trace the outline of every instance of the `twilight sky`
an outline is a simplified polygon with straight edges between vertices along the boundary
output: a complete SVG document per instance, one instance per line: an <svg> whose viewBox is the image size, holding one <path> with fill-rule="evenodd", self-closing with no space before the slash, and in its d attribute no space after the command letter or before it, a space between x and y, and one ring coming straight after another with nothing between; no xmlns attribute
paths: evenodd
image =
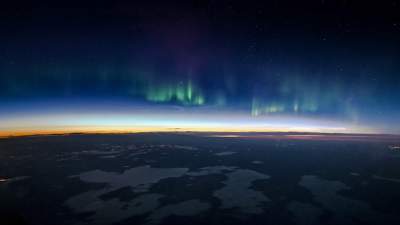
<svg viewBox="0 0 400 225"><path fill-rule="evenodd" d="M48 2L24 4L10 3L1 8L0 65L0 133L11 133L15 131L35 132L55 130L62 131L95 130L185 130L259 130L346 132L400 133L400 12L400 1L393 1L369 3L364 1L287 1L246 1L239 3L232 1L204 1L152 1L124 3L109 1L56 3Z"/></svg>

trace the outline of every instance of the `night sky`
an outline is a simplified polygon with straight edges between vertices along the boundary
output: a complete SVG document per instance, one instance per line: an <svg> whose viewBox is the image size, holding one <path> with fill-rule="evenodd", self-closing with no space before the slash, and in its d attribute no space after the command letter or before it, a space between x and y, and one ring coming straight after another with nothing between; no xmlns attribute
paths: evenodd
<svg viewBox="0 0 400 225"><path fill-rule="evenodd" d="M323 1L289 1L285 0L267 1L201 1L132 1L128 3L92 1L65 4L42 1L38 3L6 3L0 9L0 133L53 131L180 130L212 130L305 131L357 133L400 133L400 1Z"/></svg>

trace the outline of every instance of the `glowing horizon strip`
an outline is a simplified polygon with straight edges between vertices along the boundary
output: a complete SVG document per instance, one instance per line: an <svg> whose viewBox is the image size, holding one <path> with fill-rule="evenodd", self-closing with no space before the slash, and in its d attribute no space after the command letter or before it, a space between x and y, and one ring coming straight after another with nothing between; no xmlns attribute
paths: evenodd
<svg viewBox="0 0 400 225"><path fill-rule="evenodd" d="M311 118L295 116L279 116L251 117L247 115L236 113L201 113L149 111L131 111L133 112L115 113L108 112L106 113L97 112L93 113L55 113L18 116L11 116L0 118L0 136L8 136L26 134L42 134L83 132L90 133L111 133L115 132L122 133L173 131L214 132L310 132L333 133L377 133L370 129L349 123L321 118Z"/></svg>

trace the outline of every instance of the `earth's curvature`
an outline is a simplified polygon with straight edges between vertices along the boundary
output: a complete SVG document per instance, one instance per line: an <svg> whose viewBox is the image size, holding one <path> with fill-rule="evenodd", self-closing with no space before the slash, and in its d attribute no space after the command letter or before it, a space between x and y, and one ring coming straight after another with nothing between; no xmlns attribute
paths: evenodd
<svg viewBox="0 0 400 225"><path fill-rule="evenodd" d="M309 140L274 137L223 136L204 134L147 133L137 134L43 136L0 139L0 189L2 220L6 224L157 224L295 224L303 225L320 224L400 224L400 151L392 146L400 144L397 139L372 141L348 138L338 140L330 138Z"/></svg>

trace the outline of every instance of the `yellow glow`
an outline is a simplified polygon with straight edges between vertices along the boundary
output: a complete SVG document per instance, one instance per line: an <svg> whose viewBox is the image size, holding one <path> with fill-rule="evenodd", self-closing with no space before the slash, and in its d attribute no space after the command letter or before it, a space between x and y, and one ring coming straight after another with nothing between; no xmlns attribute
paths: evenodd
<svg viewBox="0 0 400 225"><path fill-rule="evenodd" d="M364 127L360 127L343 121L334 121L326 119L307 118L298 116L294 117L274 116L270 115L253 117L246 114L229 114L222 112L216 113L202 112L204 113L182 112L171 112L154 110L150 112L137 110L135 111L120 113L70 113L44 114L27 116L23 117L18 116L0 119L0 137L31 135L81 133L127 133L150 132L309 132L332 133L374 133L373 130Z"/></svg>
<svg viewBox="0 0 400 225"><path fill-rule="evenodd" d="M5 131L0 131L0 137L20 136L37 135L63 134L76 133L88 133L86 134L95 133L131 133L154 132L217 132L226 133L233 132L231 133L240 132L314 132L335 133L341 131L346 134L346 128L330 128L324 129L319 128L291 127L286 128L262 127L243 127L239 126L233 127L225 126L227 127L193 127L189 126L178 128L180 127L157 127L153 126L141 127L112 127L92 126L89 127L74 127L54 128L32 129L21 129Z"/></svg>

